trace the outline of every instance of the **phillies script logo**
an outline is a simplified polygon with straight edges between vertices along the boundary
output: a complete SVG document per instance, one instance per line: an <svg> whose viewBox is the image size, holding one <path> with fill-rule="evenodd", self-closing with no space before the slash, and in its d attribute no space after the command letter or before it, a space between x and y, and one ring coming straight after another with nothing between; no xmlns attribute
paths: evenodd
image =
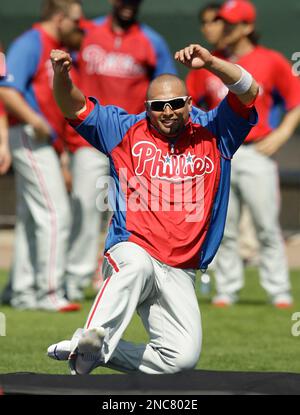
<svg viewBox="0 0 300 415"><path fill-rule="evenodd" d="M97 45L92 45L85 47L82 53L83 60L88 63L87 64L86 70L88 74L93 74L110 76L121 77L134 77L146 74L145 73L145 69L140 64L136 62L132 56L127 54L115 52L108 52Z"/></svg>
<svg viewBox="0 0 300 415"><path fill-rule="evenodd" d="M132 149L132 155L138 159L138 163L135 172L137 176L143 175L146 169L149 169L151 178L156 178L174 181L180 181L202 176L211 173L214 169L214 165L212 161L208 156L204 156L203 158L197 157L189 152L188 154L182 154L176 155L167 153L164 157L161 150L156 147L152 142L142 141L135 144Z"/></svg>

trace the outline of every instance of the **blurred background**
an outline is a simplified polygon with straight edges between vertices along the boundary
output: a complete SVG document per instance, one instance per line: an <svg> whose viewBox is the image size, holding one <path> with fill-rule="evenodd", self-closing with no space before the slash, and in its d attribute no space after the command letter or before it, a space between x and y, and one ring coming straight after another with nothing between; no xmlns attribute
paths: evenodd
<svg viewBox="0 0 300 415"><path fill-rule="evenodd" d="M208 1L194 0L170 0L166 1L158 0L145 0L142 5L140 16L142 21L150 25L164 36L168 43L172 52L191 42L198 42L202 41L199 30L198 10ZM299 0L276 1L272 0L253 1L257 8L258 14L258 30L261 36L261 42L266 46L282 52L290 61L294 52L300 51L299 32L300 10L300 4ZM297 239L300 232L300 131L298 130L296 135L273 157L278 161L282 199L282 207L280 220L286 239L290 238ZM39 18L40 0L1 0L0 11L0 37L4 50L15 37L20 34ZM7 175L0 177L0 228L8 229L14 227L15 215L15 198L12 169ZM84 13L89 18L97 17L108 12L110 8L107 0L83 0ZM178 70L183 79L186 75L187 71L182 65L178 65Z"/></svg>
<svg viewBox="0 0 300 415"><path fill-rule="evenodd" d="M166 38L172 51L176 50L187 43L199 39L199 31L198 10L209 1L202 0L145 0L142 5L140 16L142 21L150 25ZM271 0L254 0L253 2L257 8L258 16L258 29L262 36L261 40L266 46L277 49L289 57L296 51L300 50L299 35L300 1L296 0L275 1ZM38 19L41 0L1 0L0 11L1 24L0 29L1 39L5 46L17 35L28 28L31 23ZM84 0L83 5L86 16L90 18L105 14L110 10L107 0ZM185 69L180 67L181 74Z"/></svg>

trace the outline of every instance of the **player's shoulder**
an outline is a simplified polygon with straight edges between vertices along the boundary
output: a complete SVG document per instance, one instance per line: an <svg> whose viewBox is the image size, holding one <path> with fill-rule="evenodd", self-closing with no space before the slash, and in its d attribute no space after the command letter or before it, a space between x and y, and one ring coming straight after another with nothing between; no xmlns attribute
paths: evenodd
<svg viewBox="0 0 300 415"><path fill-rule="evenodd" d="M91 28L100 27L107 21L107 16L99 16L91 20L91 22L93 25L93 27Z"/></svg>
<svg viewBox="0 0 300 415"><path fill-rule="evenodd" d="M41 44L41 34L37 28L33 27L32 27L17 37L12 43L9 49L14 51L18 51L23 54L25 53L29 53L30 51L34 52L38 52L40 48L39 47Z"/></svg>
<svg viewBox="0 0 300 415"><path fill-rule="evenodd" d="M96 26L97 26L97 19L99 18L93 19L88 19L84 17L82 17L79 22L79 28L84 31L85 34L89 32L91 30Z"/></svg>
<svg viewBox="0 0 300 415"><path fill-rule="evenodd" d="M271 60L275 62L283 61L287 61L287 58L280 52L276 50L269 48L265 46L260 45L256 47L256 53L258 54L266 60L270 61Z"/></svg>
<svg viewBox="0 0 300 415"><path fill-rule="evenodd" d="M97 38L101 39L101 34L106 27L107 20L107 16L101 16L91 20L89 26L85 32L85 35L84 40L89 39L87 40L93 39L97 39Z"/></svg>
<svg viewBox="0 0 300 415"><path fill-rule="evenodd" d="M40 32L37 27L32 27L24 32L16 38L13 42L13 44L23 44L28 42L29 45L31 41L32 42L40 41L41 36Z"/></svg>
<svg viewBox="0 0 300 415"><path fill-rule="evenodd" d="M197 124L203 124L205 119L207 118L207 111L205 111L193 105L192 108L192 110L190 112L190 116L192 123Z"/></svg>
<svg viewBox="0 0 300 415"><path fill-rule="evenodd" d="M130 122L137 122L145 118L146 118L146 113L145 111L139 114L133 114L129 113L124 109L118 106L114 105L102 105L100 101L96 98L92 96L89 96L89 102L90 100L93 104L93 109L91 112L97 113L100 112L107 115L108 117L113 116L113 117L117 116L121 121L123 119L130 120Z"/></svg>
<svg viewBox="0 0 300 415"><path fill-rule="evenodd" d="M154 29L148 25L143 23L139 23L138 25L140 32L144 34L152 43L158 44L161 42L165 42L165 41L161 34L159 33Z"/></svg>

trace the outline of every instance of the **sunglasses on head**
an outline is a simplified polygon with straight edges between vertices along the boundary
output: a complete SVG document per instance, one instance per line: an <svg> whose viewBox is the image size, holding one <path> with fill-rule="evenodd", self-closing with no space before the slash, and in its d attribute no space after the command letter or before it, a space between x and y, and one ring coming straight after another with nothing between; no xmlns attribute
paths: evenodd
<svg viewBox="0 0 300 415"><path fill-rule="evenodd" d="M186 102L189 97L188 96L184 96L182 97L177 97L166 100L150 100L146 101L147 105L150 110L155 111L161 112L164 111L167 105L171 107L172 110L176 110L180 109L184 107Z"/></svg>

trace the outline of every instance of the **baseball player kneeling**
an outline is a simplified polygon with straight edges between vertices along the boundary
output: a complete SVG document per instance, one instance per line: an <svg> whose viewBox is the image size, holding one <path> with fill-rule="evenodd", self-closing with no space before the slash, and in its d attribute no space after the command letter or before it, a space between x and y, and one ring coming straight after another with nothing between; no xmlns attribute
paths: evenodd
<svg viewBox="0 0 300 415"><path fill-rule="evenodd" d="M100 365L127 372L138 371L150 374L174 373L195 367L200 356L202 336L200 312L194 289L195 274L197 269L205 270L217 251L223 233L229 193L231 158L258 120L254 104L258 91L257 83L248 72L240 67L213 56L200 45L190 45L175 53L175 59L191 68L205 68L219 77L229 89L229 93L216 109L207 113L193 106L184 84L177 76L167 74L157 77L149 86L145 103L146 111L132 116L116 106L102 106L94 97L86 98L70 79L71 57L63 51L53 49L51 56L54 72L54 93L58 104L71 125L91 144L109 157L111 177L110 203L115 207L106 242L103 269L104 281L88 317L84 329L78 329L70 341L66 340L48 347L48 355L55 359L68 360L73 374L87 374ZM149 343L137 345L121 339L136 309L149 335Z"/></svg>

